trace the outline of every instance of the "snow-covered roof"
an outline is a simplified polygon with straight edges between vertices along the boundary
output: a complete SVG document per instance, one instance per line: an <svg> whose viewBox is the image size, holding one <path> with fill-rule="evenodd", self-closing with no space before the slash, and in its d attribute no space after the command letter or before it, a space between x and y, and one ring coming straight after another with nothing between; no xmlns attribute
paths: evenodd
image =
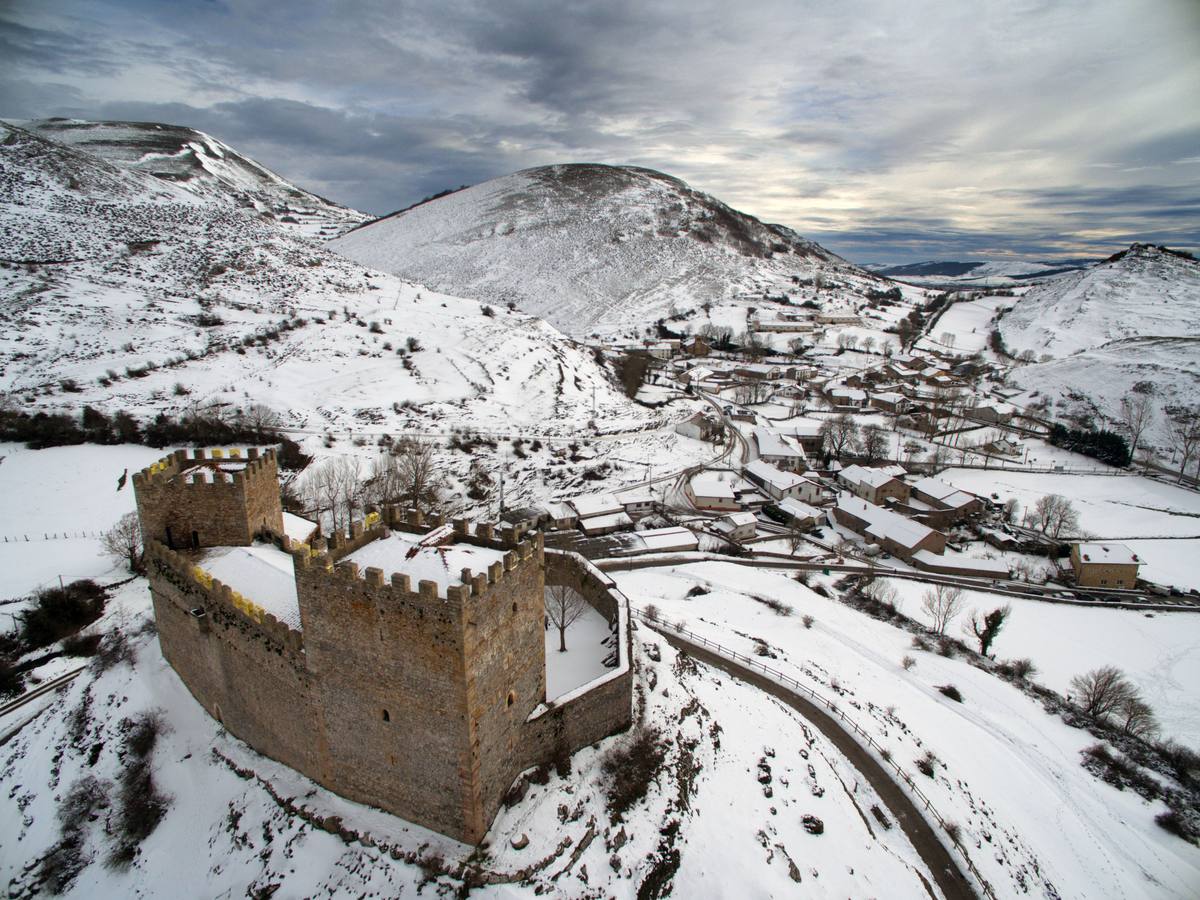
<svg viewBox="0 0 1200 900"><path fill-rule="evenodd" d="M933 533L933 529L899 514L867 502L851 494L844 492L838 495L838 508L867 523L865 534L878 539L888 539L903 547L912 548Z"/></svg>
<svg viewBox="0 0 1200 900"><path fill-rule="evenodd" d="M638 487L613 492L615 497L622 505L653 503L655 500L655 496L649 486L638 486Z"/></svg>
<svg viewBox="0 0 1200 900"><path fill-rule="evenodd" d="M804 449L788 436L766 428L755 428L753 431L754 439L760 455L765 456L793 457L803 459L807 458Z"/></svg>
<svg viewBox="0 0 1200 900"><path fill-rule="evenodd" d="M891 481L897 477L891 467L870 468L855 464L846 467L839 472L838 477L847 484L864 485L877 488Z"/></svg>
<svg viewBox="0 0 1200 900"><path fill-rule="evenodd" d="M924 477L912 484L913 489L929 496L951 509L958 509L976 500L976 496L968 492L960 490L933 477Z"/></svg>
<svg viewBox="0 0 1200 900"><path fill-rule="evenodd" d="M587 533L633 525L632 519L622 510L616 513L589 517L580 521L580 528Z"/></svg>
<svg viewBox="0 0 1200 900"><path fill-rule="evenodd" d="M783 471L763 460L755 460L743 467L747 473L756 477L765 483L780 490L787 490L807 480L799 474Z"/></svg>
<svg viewBox="0 0 1200 900"><path fill-rule="evenodd" d="M623 511L623 505L610 493L595 493L571 498L566 501L574 508L581 519L604 515L610 515Z"/></svg>
<svg viewBox="0 0 1200 900"><path fill-rule="evenodd" d="M1124 544L1112 543L1079 543L1079 555L1081 560L1086 563L1099 564L1140 565L1142 561L1137 554Z"/></svg>
<svg viewBox="0 0 1200 900"><path fill-rule="evenodd" d="M941 555L922 549L913 553L912 557L914 562L932 565L942 568L956 568L975 573L983 572L992 574L998 577L1007 577L1009 573L1009 568L1007 564L999 560L948 555Z"/></svg>
<svg viewBox="0 0 1200 900"><path fill-rule="evenodd" d="M822 515L823 511L815 507L793 498L785 498L777 504L778 508L794 518L818 518Z"/></svg>
<svg viewBox="0 0 1200 900"><path fill-rule="evenodd" d="M718 472L702 472L693 476L690 483L693 495L698 497L719 498L733 500L734 496L733 484L729 481L722 480Z"/></svg>
<svg viewBox="0 0 1200 900"><path fill-rule="evenodd" d="M695 534L685 527L669 527L637 532L637 537L641 539L648 550L667 550L685 547L694 548L698 546L698 539Z"/></svg>
<svg viewBox="0 0 1200 900"><path fill-rule="evenodd" d="M735 527L753 524L757 524L757 518L753 512L742 511L727 514L721 517L721 519L727 521Z"/></svg>
<svg viewBox="0 0 1200 900"><path fill-rule="evenodd" d="M545 510L553 520L568 520L576 518L577 514L571 505L563 501L550 501L543 504Z"/></svg>
<svg viewBox="0 0 1200 900"><path fill-rule="evenodd" d="M831 387L830 394L834 397L855 400L866 400L866 392L860 389L843 386Z"/></svg>
<svg viewBox="0 0 1200 900"><path fill-rule="evenodd" d="M453 543L431 546L423 545L410 534L395 532L389 536L372 541L345 557L345 561L356 563L363 570L372 567L380 568L386 577L393 573L408 575L414 590L422 579L436 582L442 592L449 586L461 584L461 572L465 567L477 574L484 573L492 564L503 561L504 551L462 543Z"/></svg>
<svg viewBox="0 0 1200 900"><path fill-rule="evenodd" d="M199 561L199 567L262 608L291 629L298 631L302 629L294 574L293 557L270 543L261 542L248 546L223 547L207 550Z"/></svg>
<svg viewBox="0 0 1200 900"><path fill-rule="evenodd" d="M306 541L317 527L316 523L284 510L283 517L284 534L294 541Z"/></svg>
<svg viewBox="0 0 1200 900"><path fill-rule="evenodd" d="M785 434L789 434L799 438L814 438L819 436L822 428L822 422L813 419L805 418L800 418L789 422L781 431Z"/></svg>

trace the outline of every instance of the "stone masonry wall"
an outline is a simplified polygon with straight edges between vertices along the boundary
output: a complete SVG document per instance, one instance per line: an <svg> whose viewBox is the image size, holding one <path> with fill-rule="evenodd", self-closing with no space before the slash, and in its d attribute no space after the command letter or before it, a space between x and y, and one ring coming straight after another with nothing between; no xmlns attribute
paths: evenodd
<svg viewBox="0 0 1200 900"><path fill-rule="evenodd" d="M632 640L629 631L619 641L620 660L627 665L624 672L563 703L558 704L525 724L526 767L551 761L564 750L572 752L627 729L632 721L632 699L633 677L631 662ZM545 555L546 584L567 584L582 595L594 609L612 623L620 620L619 604L623 601L623 595L616 591L610 579L573 552L548 551Z"/></svg>
<svg viewBox="0 0 1200 900"><path fill-rule="evenodd" d="M324 755L321 731L312 700L311 683L305 664L299 634L278 623L260 626L220 597L219 582L211 590L191 579L185 560L156 543L148 552L148 573L162 653L199 703L232 732L262 753L305 773L319 773ZM204 610L199 618L191 610Z"/></svg>
<svg viewBox="0 0 1200 900"><path fill-rule="evenodd" d="M304 565L297 555L296 576L308 664L333 763L329 784L337 793L384 809L462 840L471 840L469 826L477 817L472 805L463 644L463 606L460 593L439 597L434 582L422 582L414 593L403 575L386 584L379 569L368 569L363 579L351 563L333 573L326 571L327 556L317 556Z"/></svg>
<svg viewBox="0 0 1200 900"><path fill-rule="evenodd" d="M139 517L145 545L155 540L177 547L191 546L194 534L200 546L243 546L251 543L255 533L265 529L277 534L284 533L275 454L271 450L260 456L252 447L245 458L246 469L227 474L213 467L195 474L189 483L179 474L191 465L202 464L210 457L204 449L195 449L190 457L187 451L180 450L151 467L134 474L133 479Z"/></svg>

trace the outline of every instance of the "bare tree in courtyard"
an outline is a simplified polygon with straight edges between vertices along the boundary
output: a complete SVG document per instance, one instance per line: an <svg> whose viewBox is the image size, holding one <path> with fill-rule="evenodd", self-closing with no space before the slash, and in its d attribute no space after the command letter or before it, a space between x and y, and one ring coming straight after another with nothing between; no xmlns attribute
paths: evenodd
<svg viewBox="0 0 1200 900"><path fill-rule="evenodd" d="M1049 538L1057 541L1062 534L1076 532L1079 527L1079 516L1072 503L1066 498L1056 494L1052 494L1041 497L1027 514L1033 524Z"/></svg>
<svg viewBox="0 0 1200 900"><path fill-rule="evenodd" d="M922 598L922 609L933 621L933 628L939 635L944 634L949 624L961 611L964 604L963 593L960 589L938 584L925 591Z"/></svg>
<svg viewBox="0 0 1200 900"><path fill-rule="evenodd" d="M101 544L106 553L126 564L132 574L141 574L145 572L141 527L136 513L130 512L121 517L116 524L101 535Z"/></svg>
<svg viewBox="0 0 1200 900"><path fill-rule="evenodd" d="M887 449L888 441L888 436L882 427L874 423L870 423L863 427L861 434L862 451L868 462L873 462L883 457Z"/></svg>
<svg viewBox="0 0 1200 900"><path fill-rule="evenodd" d="M567 628L581 617L587 609L587 603L583 596L564 585L548 585L545 590L545 600L546 614L549 622L558 629L560 641L559 653L567 650L565 635Z"/></svg>
<svg viewBox="0 0 1200 900"><path fill-rule="evenodd" d="M827 450L833 458L840 458L843 452L853 447L857 440L858 428L854 416L848 413L842 413L835 416L825 419L820 428L820 432Z"/></svg>

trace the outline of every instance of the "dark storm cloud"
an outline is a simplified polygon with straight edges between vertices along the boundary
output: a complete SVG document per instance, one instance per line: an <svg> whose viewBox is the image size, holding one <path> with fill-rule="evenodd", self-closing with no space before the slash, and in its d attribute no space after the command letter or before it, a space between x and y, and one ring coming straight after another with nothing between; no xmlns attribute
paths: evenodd
<svg viewBox="0 0 1200 900"><path fill-rule="evenodd" d="M364 0L331 4L314 0L45 0L14 0L0 19L1 115L160 119L206 130L309 189L370 212L384 213L444 189L536 165L573 160L631 163L662 169L766 220L783 222L858 259L956 257L969 253L1087 252L1141 234L1192 240L1200 183L1200 111L1193 99L1200 72L1200 18L1191 0L1164 0L1150 17L1132 0L991 3L984 15L971 4L850 0L839 4L770 0L731 5L723 0L610 0L606 2Z"/></svg>

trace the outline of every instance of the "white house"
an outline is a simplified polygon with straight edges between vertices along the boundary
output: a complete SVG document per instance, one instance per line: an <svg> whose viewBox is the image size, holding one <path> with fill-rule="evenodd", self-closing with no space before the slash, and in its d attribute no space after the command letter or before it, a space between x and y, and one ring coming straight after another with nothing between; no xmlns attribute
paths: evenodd
<svg viewBox="0 0 1200 900"><path fill-rule="evenodd" d="M806 529L816 526L824 517L824 511L794 498L785 498L778 503L776 507L789 516L789 523L793 528Z"/></svg>
<svg viewBox="0 0 1200 900"><path fill-rule="evenodd" d="M735 474L705 471L694 475L685 487L685 494L696 508L707 510L738 510L739 506L734 493L734 485L737 480Z"/></svg>
<svg viewBox="0 0 1200 900"><path fill-rule="evenodd" d="M813 482L802 475L777 468L764 460L760 459L747 464L743 470L747 478L763 488L769 496L777 501L787 497L799 498Z"/></svg>
<svg viewBox="0 0 1200 900"><path fill-rule="evenodd" d="M714 528L732 541L739 542L752 539L756 536L758 520L752 512L737 512L724 515L712 523Z"/></svg>
<svg viewBox="0 0 1200 900"><path fill-rule="evenodd" d="M801 471L807 467L807 455L802 444L796 439L767 428L756 427L753 431L755 447L759 458L776 466L794 471Z"/></svg>
<svg viewBox="0 0 1200 900"><path fill-rule="evenodd" d="M643 486L615 492L615 497L622 505L626 513L632 517L639 517L647 515L654 511L656 503L655 497L650 487Z"/></svg>

